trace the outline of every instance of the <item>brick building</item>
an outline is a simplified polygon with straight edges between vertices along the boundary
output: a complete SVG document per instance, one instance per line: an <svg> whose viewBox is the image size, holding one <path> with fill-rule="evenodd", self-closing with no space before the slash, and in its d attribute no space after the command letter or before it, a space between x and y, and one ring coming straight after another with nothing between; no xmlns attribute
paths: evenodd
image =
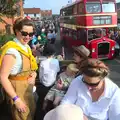
<svg viewBox="0 0 120 120"><path fill-rule="evenodd" d="M10 28L11 30L11 34L13 31L12 30L12 24L13 26L14 21L16 18L22 16L20 17L24 16L23 7L23 0L19 0L21 1L17 3L16 6L18 8L18 12L16 16L12 18L4 17L1 18L5 21L1 23L0 21L0 34L2 34L6 33L6 25L7 25L11 26Z"/></svg>
<svg viewBox="0 0 120 120"><path fill-rule="evenodd" d="M24 16L30 16L32 18L36 19L40 19L44 17L51 17L52 15L52 10L42 10L39 8L24 8Z"/></svg>
<svg viewBox="0 0 120 120"><path fill-rule="evenodd" d="M32 18L40 19L41 17L41 12L40 8L24 8L24 16L30 16Z"/></svg>
<svg viewBox="0 0 120 120"><path fill-rule="evenodd" d="M44 17L51 17L52 15L52 10L42 10L41 12L41 16Z"/></svg>

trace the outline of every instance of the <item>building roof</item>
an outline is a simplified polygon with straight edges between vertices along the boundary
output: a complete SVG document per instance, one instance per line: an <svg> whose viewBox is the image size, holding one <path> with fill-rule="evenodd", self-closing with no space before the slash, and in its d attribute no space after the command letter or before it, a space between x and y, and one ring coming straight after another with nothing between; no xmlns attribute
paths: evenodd
<svg viewBox="0 0 120 120"><path fill-rule="evenodd" d="M48 15L46 16L51 16L52 14L52 10L41 10L41 15L43 16Z"/></svg>
<svg viewBox="0 0 120 120"><path fill-rule="evenodd" d="M24 14L39 14L41 10L39 9L41 8L24 8Z"/></svg>

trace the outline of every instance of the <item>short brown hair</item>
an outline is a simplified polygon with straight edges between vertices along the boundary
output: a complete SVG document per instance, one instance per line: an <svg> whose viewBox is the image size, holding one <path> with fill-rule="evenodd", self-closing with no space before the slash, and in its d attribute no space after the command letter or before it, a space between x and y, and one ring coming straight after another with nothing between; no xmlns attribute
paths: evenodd
<svg viewBox="0 0 120 120"><path fill-rule="evenodd" d="M18 31L22 30L23 26L26 26L24 25L28 26L32 26L34 31L35 29L35 25L34 27L33 21L26 18L21 18L21 17L17 19L16 19L13 26L13 30L15 35L16 35L16 29Z"/></svg>
<svg viewBox="0 0 120 120"><path fill-rule="evenodd" d="M97 59L94 59L90 58L82 62L82 63L80 67L81 73L86 75L90 77L99 77L103 78L107 76L109 73L109 68L108 68L106 64L105 66L105 63Z"/></svg>

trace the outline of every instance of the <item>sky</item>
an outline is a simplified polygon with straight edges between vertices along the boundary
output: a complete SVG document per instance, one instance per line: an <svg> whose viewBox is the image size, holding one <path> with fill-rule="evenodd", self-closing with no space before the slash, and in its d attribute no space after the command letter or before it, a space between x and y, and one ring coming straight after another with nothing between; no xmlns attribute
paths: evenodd
<svg viewBox="0 0 120 120"><path fill-rule="evenodd" d="M68 2L70 0L25 0L24 8L33 8L33 7L42 9L43 10L49 9L48 10L52 9L54 15L55 14L59 14L59 12L63 5L64 7ZM120 2L120 0L117 0L117 2Z"/></svg>

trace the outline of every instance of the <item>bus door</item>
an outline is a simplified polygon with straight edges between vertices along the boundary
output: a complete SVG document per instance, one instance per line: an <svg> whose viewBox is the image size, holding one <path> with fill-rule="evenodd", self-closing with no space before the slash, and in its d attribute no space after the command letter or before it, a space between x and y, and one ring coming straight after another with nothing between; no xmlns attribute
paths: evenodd
<svg viewBox="0 0 120 120"><path fill-rule="evenodd" d="M69 39L70 43L69 42L70 47L75 46L77 46L77 31L75 30L71 30L69 35Z"/></svg>
<svg viewBox="0 0 120 120"><path fill-rule="evenodd" d="M79 28L81 29L77 29L77 39L78 37L77 42L77 46L82 45L86 46L87 47L88 47L87 36L87 30L83 28Z"/></svg>

